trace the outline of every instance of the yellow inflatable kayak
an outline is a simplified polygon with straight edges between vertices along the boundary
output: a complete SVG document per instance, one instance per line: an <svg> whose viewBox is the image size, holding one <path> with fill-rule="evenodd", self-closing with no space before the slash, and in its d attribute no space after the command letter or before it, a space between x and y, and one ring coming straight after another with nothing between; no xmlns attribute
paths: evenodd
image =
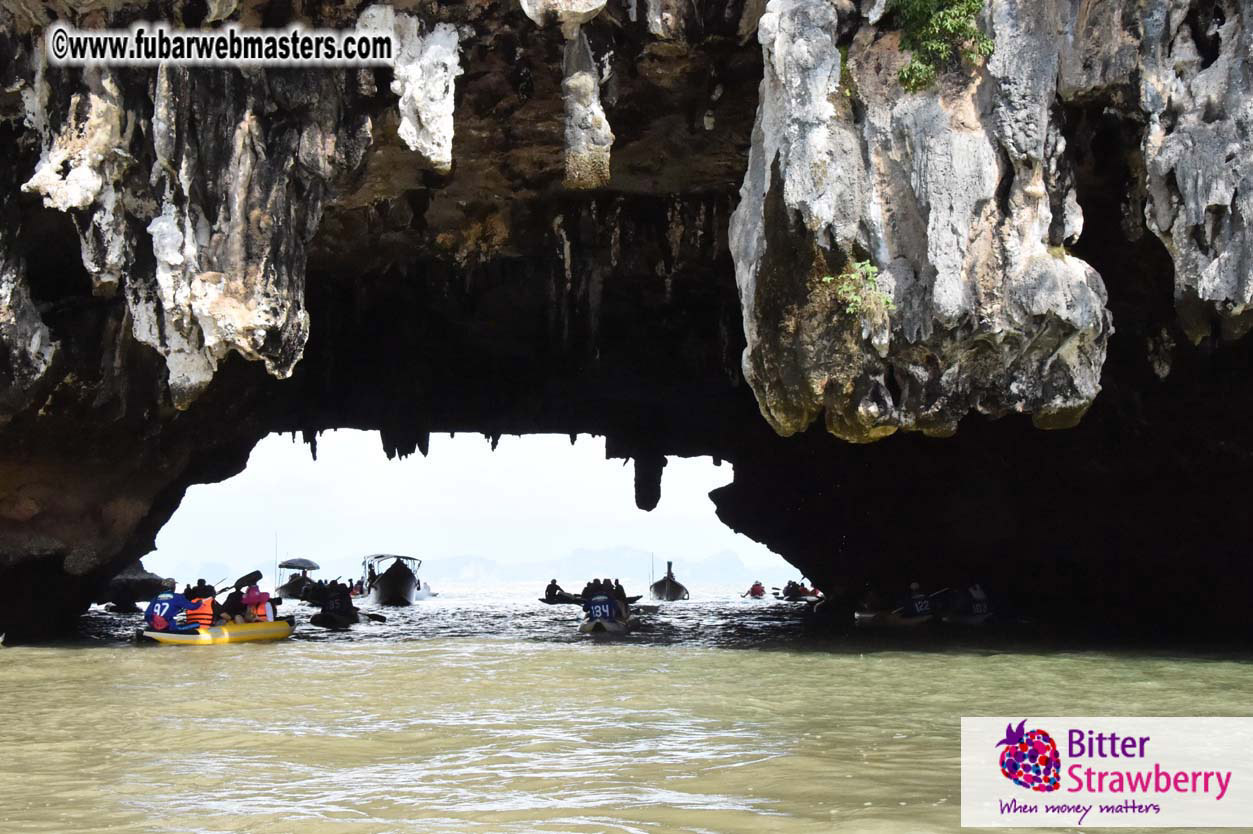
<svg viewBox="0 0 1253 834"><path fill-rule="evenodd" d="M143 636L159 643L181 645L214 645L249 642L281 640L290 637L294 629L292 624L287 618L271 622L262 622L225 625L199 628L196 632L186 633L175 633L147 630L143 630Z"/></svg>

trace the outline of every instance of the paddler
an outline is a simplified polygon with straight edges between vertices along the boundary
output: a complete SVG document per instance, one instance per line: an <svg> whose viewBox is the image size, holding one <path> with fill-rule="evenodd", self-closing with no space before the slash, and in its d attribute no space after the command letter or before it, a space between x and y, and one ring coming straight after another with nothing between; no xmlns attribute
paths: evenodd
<svg viewBox="0 0 1253 834"><path fill-rule="evenodd" d="M270 601L270 595L265 592L261 592L257 585L251 585L243 595L242 600L245 620L249 622L273 622L275 618L273 606Z"/></svg>
<svg viewBox="0 0 1253 834"><path fill-rule="evenodd" d="M617 578L614 578L612 588L612 594L618 605L620 619L624 621L628 619L629 615L629 606L625 589Z"/></svg>
<svg viewBox="0 0 1253 834"><path fill-rule="evenodd" d="M907 618L930 616L932 612L929 598L923 592L919 582L915 581L910 583L910 592L904 607L903 615Z"/></svg>
<svg viewBox="0 0 1253 834"><path fill-rule="evenodd" d="M225 599L221 605L223 615L226 622L243 623L247 621L245 614L246 608L243 591L238 590L233 590Z"/></svg>
<svg viewBox="0 0 1253 834"><path fill-rule="evenodd" d="M554 601L558 599L560 595L565 593L558 583L554 577L545 589L545 599L549 601Z"/></svg>
<svg viewBox="0 0 1253 834"><path fill-rule="evenodd" d="M178 633L195 631L198 625L191 619L191 613L200 609L209 601L201 600L189 600L185 595L173 592L163 592L151 600L144 614L144 618L149 627L156 631ZM187 618L186 625L176 622L175 616L183 612ZM211 618L211 606L209 608Z"/></svg>
<svg viewBox="0 0 1253 834"><path fill-rule="evenodd" d="M337 580L333 580L327 587L322 608L324 612L355 620L358 611L353 604L351 596L347 587L340 584Z"/></svg>
<svg viewBox="0 0 1253 834"><path fill-rule="evenodd" d="M587 614L589 620L618 620L617 612L618 608L617 603L610 595L612 585L608 591L601 586L592 596L585 598L583 609Z"/></svg>

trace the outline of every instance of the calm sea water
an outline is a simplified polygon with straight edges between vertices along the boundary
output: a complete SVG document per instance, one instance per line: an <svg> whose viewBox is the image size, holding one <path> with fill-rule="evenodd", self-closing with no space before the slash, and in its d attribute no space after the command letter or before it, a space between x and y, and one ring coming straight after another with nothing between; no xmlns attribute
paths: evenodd
<svg viewBox="0 0 1253 834"><path fill-rule="evenodd" d="M729 598L664 605L639 635L606 644L575 634L578 610L521 599L451 596L388 612L389 622L331 634L303 625L292 640L276 644L196 648L131 646L121 641L137 620L100 614L86 618L87 637L75 644L0 649L0 698L6 719L0 769L1 832L299 832L303 834L399 834L403 832L947 832L959 830L959 717L983 714L1245 715L1253 702L1253 664L1240 658L1138 653L1047 651L988 638L848 637L814 635L792 605Z"/></svg>

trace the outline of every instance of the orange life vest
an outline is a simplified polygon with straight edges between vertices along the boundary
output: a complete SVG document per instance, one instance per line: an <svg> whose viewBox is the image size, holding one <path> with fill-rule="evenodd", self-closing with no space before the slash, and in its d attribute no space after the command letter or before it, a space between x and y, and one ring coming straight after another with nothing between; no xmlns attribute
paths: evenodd
<svg viewBox="0 0 1253 834"><path fill-rule="evenodd" d="M269 601L258 603L254 606L255 621L259 622L267 622L272 621L269 609Z"/></svg>
<svg viewBox="0 0 1253 834"><path fill-rule="evenodd" d="M201 604L199 608L187 610L185 614L187 622L202 627L211 627L214 621L213 606L213 600L211 598L198 600L194 599L191 602L200 602Z"/></svg>

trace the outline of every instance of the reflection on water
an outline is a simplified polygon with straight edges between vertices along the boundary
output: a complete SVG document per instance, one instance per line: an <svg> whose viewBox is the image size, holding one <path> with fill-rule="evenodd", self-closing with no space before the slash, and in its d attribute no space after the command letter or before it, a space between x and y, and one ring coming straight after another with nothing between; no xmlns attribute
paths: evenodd
<svg viewBox="0 0 1253 834"><path fill-rule="evenodd" d="M675 603L652 617L651 627L624 641L601 643L575 635L578 609L519 600L442 598L407 610L386 610L389 621L334 634L302 626L295 639L279 644L204 648L132 647L107 638L133 629L135 620L98 615L89 621L96 639L75 645L0 650L0 695L9 718L0 770L0 830L7 832L363 832L824 832L958 831L958 718L977 714L1247 714L1253 666L1238 660L981 648L938 652L931 646L872 645L809 635L791 605L733 600Z"/></svg>

